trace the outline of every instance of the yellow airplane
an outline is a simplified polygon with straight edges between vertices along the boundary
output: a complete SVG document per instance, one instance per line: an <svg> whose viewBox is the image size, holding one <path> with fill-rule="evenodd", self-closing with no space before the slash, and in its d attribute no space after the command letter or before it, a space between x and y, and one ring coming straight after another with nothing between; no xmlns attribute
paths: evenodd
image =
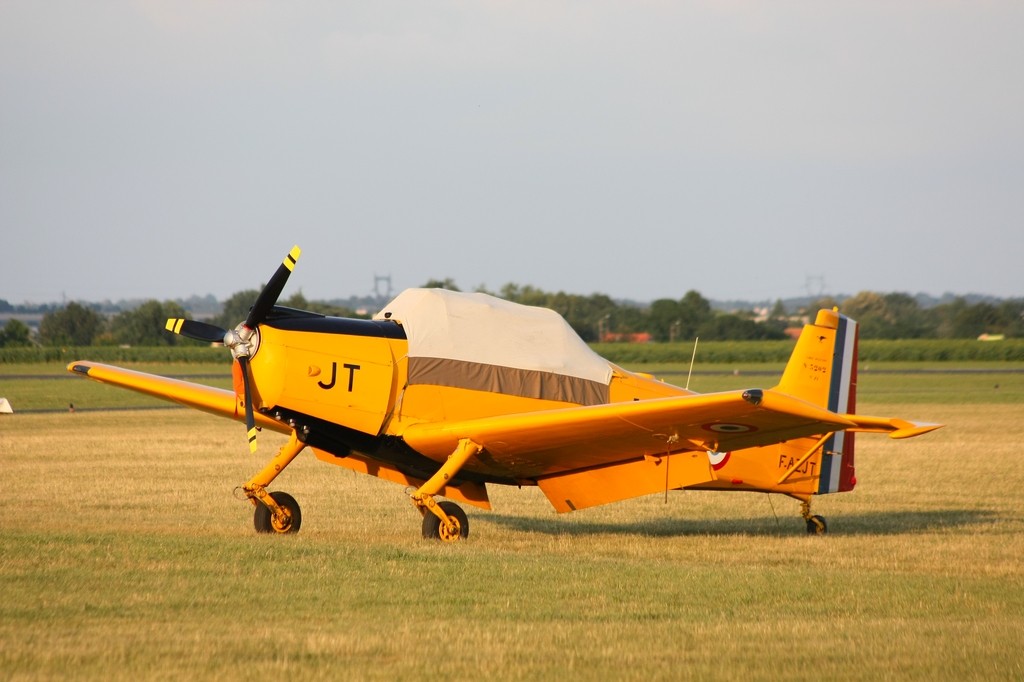
<svg viewBox="0 0 1024 682"><path fill-rule="evenodd" d="M247 423L250 448L255 451L257 430L267 428L290 436L269 463L241 488L254 507L254 525L258 532L289 533L299 531L302 513L292 495L266 489L307 446L320 460L407 486L414 506L422 513L422 536L453 543L468 536L469 520L458 502L490 510L487 485L538 486L559 513L665 491L684 489L751 491L783 494L798 500L809 533L826 533L826 520L810 512L813 495L851 491L855 487L854 433L873 432L901 439L927 433L941 425L856 414L857 324L834 310L820 310L814 323L806 325L777 387L699 394L617 366L595 354L555 311L515 304L483 294L412 288L400 294L371 320L337 318L275 305L301 252L295 246L260 293L245 321L232 330L186 319L168 319L167 330L193 339L223 343L233 354L234 391L83 361L69 364L69 372Z"/></svg>

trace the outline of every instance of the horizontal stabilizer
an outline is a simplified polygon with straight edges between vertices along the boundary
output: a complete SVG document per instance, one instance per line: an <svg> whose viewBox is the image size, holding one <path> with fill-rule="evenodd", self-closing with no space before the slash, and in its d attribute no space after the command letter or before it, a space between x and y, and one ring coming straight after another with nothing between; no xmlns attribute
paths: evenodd
<svg viewBox="0 0 1024 682"><path fill-rule="evenodd" d="M844 415L847 419L855 424L854 430L862 432L887 433L891 439L906 439L928 433L942 427L941 423L913 422L897 418L875 417L860 415Z"/></svg>

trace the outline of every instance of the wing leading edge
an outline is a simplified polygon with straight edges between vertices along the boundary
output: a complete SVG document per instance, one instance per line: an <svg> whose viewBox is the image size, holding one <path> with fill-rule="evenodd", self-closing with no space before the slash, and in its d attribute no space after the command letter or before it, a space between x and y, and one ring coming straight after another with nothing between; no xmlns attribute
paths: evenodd
<svg viewBox="0 0 1024 682"><path fill-rule="evenodd" d="M68 365L68 371L96 381L128 389L213 414L243 422L245 418L244 410L233 391L137 371L99 363L79 361ZM256 412L255 417L257 426L289 434L289 428Z"/></svg>

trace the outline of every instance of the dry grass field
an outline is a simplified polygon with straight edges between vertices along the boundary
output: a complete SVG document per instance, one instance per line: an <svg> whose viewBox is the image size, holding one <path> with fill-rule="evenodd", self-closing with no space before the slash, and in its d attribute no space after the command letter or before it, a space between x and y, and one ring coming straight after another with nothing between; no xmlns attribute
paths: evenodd
<svg viewBox="0 0 1024 682"><path fill-rule="evenodd" d="M303 528L296 536L256 536L250 507L232 492L268 459L282 439L265 431L257 458L248 455L240 425L184 409L30 414L0 417L0 466L6 503L0 517L0 679L373 679L449 678L462 679L1024 679L1024 411L1020 402L892 404L887 400L860 410L947 423L943 430L906 442L863 436L858 441L858 490L815 500L815 510L829 520L828 536L806 536L795 501L771 495L678 492L557 516L537 490L492 489L493 512L470 511L471 538L455 547L420 540L418 515L397 486L335 468L303 454L274 485L296 496L303 508Z"/></svg>

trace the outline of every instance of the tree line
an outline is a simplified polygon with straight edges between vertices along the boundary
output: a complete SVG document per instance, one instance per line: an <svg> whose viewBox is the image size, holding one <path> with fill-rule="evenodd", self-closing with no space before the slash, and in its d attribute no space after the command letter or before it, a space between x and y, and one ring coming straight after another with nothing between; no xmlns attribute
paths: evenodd
<svg viewBox="0 0 1024 682"><path fill-rule="evenodd" d="M973 339L985 334L1024 338L1024 299L970 303L964 297L925 309L909 294L864 292L840 301L827 297L814 302L803 310L787 310L780 299L768 313L751 311L721 312L713 309L710 301L693 289L679 299L659 299L646 306L618 303L605 294L582 295L546 292L533 287L509 283L493 295L518 303L549 308L561 314L586 342L611 341L641 333L654 342L687 340L697 337L707 340L787 339L787 329L801 324L819 308L838 306L841 311L859 322L863 339ZM100 345L169 346L198 343L163 330L168 318L189 317L188 311L174 301L147 300L136 308L105 316L94 307L73 302L44 314L36 338L26 324L13 318L0 331L0 347L28 346L36 343L46 346L89 346ZM207 321L226 329L235 327L247 314L258 293L257 289L237 292L224 302L221 314ZM334 316L366 317L344 307L321 301L309 301L299 292L278 304ZM451 280L432 280L424 286L458 290Z"/></svg>

